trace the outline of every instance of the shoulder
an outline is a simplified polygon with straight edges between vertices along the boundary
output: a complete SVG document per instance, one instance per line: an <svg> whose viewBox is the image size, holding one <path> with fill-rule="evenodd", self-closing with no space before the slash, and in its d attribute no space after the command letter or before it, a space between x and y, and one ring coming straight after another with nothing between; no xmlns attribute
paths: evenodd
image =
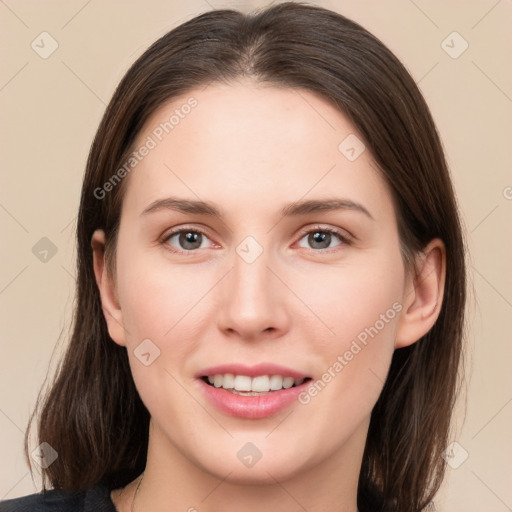
<svg viewBox="0 0 512 512"><path fill-rule="evenodd" d="M110 497L110 490L106 487L98 485L85 490L77 491L50 490L0 502L0 512L116 512L116 509Z"/></svg>

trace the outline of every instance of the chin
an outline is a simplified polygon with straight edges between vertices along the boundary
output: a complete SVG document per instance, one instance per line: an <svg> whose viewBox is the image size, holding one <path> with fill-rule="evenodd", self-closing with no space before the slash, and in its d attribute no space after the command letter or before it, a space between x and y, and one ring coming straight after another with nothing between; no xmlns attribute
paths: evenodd
<svg viewBox="0 0 512 512"><path fill-rule="evenodd" d="M283 482L292 478L306 469L293 461L287 460L278 461L274 460L264 462L262 459L252 467L248 468L240 464L223 464L210 469L204 467L212 476L236 485L269 485L277 482Z"/></svg>
<svg viewBox="0 0 512 512"><path fill-rule="evenodd" d="M239 485L257 485L274 484L278 481L286 481L311 468L317 463L314 459L319 457L307 457L308 450L304 443L298 442L284 443L282 438L276 437L274 444L263 438L260 442L256 436L246 435L236 435L236 439L231 440L228 447L219 443L216 451L210 449L206 450L195 459L199 468L217 478ZM206 452L209 458L203 457Z"/></svg>

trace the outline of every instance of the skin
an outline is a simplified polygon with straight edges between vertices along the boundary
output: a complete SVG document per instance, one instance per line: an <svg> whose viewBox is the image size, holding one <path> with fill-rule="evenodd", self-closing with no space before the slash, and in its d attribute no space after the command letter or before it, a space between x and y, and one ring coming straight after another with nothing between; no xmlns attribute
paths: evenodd
<svg viewBox="0 0 512 512"><path fill-rule="evenodd" d="M157 110L137 137L136 147L192 95L199 104L141 161L127 179L117 247L115 275L105 267L103 231L93 235L94 269L111 338L127 349L135 384L151 416L147 467L135 503L135 511L196 510L201 512L255 510L356 511L357 482L372 409L381 392L394 350L412 344L433 326L441 307L445 275L445 253L441 240L433 240L417 258L417 275L404 268L392 200L388 186L376 169L368 148L352 163L337 148L342 140L358 131L338 110L312 92L244 82L214 85L191 91ZM353 340L397 303L402 308L307 405L297 403L272 417L255 420L235 418L222 413L206 400L194 375L204 367L231 362L241 363L272 362L294 368L317 380L350 347ZM317 212L288 218L281 216L280 209L301 199L326 199L343 198L363 205L372 217L353 209ZM164 209L143 216L142 212L156 200L171 196L214 203L223 215L222 219ZM171 227L204 231L201 247L187 252L177 236L165 241ZM255 238L264 251L253 263L247 263L235 250L248 235ZM160 349L160 356L149 366L142 365L133 352L148 337ZM111 494L118 511L129 511L138 480ZM240 462L236 454L248 441L257 446L263 457L250 469ZM307 234L320 228L338 229L348 242L333 237L325 250Z"/></svg>

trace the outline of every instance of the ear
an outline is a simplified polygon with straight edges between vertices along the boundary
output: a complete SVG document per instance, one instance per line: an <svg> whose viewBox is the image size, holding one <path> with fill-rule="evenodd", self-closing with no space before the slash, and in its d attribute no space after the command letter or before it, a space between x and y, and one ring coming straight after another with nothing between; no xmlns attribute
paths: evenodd
<svg viewBox="0 0 512 512"><path fill-rule="evenodd" d="M411 345L427 333L432 328L440 313L443 299L446 271L446 254L443 242L439 239L435 239L430 242L422 253L417 256L416 263L417 271L415 275L409 272L405 282L403 301L403 309L399 320L395 344L395 348L400 348Z"/></svg>
<svg viewBox="0 0 512 512"><path fill-rule="evenodd" d="M93 261L95 277L101 299L103 313L106 321L110 337L119 345L126 346L126 341L121 308L118 301L114 277L110 275L105 262L105 233L101 230L96 230L93 234L91 241L91 245L93 252Z"/></svg>

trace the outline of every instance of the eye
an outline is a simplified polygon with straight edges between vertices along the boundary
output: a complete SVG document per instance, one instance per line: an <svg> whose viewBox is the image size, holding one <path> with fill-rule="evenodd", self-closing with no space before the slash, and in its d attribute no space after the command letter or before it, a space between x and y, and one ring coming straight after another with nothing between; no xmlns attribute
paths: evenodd
<svg viewBox="0 0 512 512"><path fill-rule="evenodd" d="M196 229L181 228L168 234L163 241L163 242L172 246L180 251L188 251L188 252L207 247L209 239L203 232Z"/></svg>
<svg viewBox="0 0 512 512"><path fill-rule="evenodd" d="M305 239L310 248L319 250L328 249L344 244L349 245L349 239L336 230L329 228L314 227L315 228L306 232L299 241L299 247L308 247L300 242Z"/></svg>

